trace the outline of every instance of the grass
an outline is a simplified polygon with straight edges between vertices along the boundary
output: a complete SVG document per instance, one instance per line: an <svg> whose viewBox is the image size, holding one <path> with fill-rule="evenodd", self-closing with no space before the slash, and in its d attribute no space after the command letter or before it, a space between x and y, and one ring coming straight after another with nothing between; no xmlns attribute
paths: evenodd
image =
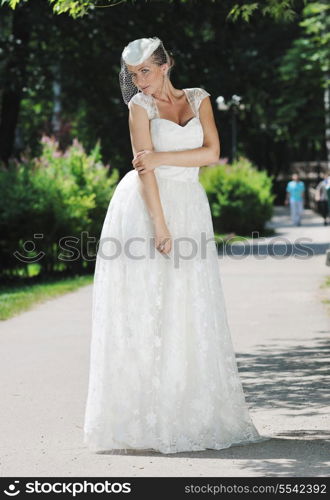
<svg viewBox="0 0 330 500"><path fill-rule="evenodd" d="M56 277L39 279L35 278L21 278L13 283L0 286L0 320L6 320L21 312L29 309L35 304L75 290L82 286L93 283L93 275L83 275L85 276L67 277Z"/></svg>
<svg viewBox="0 0 330 500"><path fill-rule="evenodd" d="M215 236L215 240L217 244L229 244L235 243L239 241L247 241L252 237L250 236L240 236L233 232L234 233L217 233L216 231L214 232ZM262 233L261 233L257 236L262 237L268 237L276 235L276 233L273 228L265 228Z"/></svg>
<svg viewBox="0 0 330 500"><path fill-rule="evenodd" d="M222 233L221 234L216 232L214 233L215 237L215 240L217 244L225 244L223 243L230 244L235 243L235 242L246 239L245 237L239 236L234 233L228 233L230 234Z"/></svg>

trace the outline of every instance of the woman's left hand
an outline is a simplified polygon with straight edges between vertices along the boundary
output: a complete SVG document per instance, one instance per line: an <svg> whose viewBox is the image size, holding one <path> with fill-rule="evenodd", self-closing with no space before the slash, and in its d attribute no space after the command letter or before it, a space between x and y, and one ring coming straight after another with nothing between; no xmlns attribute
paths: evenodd
<svg viewBox="0 0 330 500"><path fill-rule="evenodd" d="M144 174L153 170L158 166L157 161L157 152L156 152L149 150L143 150L139 152L138 152L132 161L133 167L137 170L139 174Z"/></svg>

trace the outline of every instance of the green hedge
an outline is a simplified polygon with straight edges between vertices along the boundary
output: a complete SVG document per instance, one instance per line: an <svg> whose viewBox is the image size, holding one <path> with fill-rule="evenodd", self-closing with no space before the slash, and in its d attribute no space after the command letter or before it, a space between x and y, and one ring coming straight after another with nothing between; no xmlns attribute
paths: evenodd
<svg viewBox="0 0 330 500"><path fill-rule="evenodd" d="M7 170L2 166L0 173L0 259L2 263L1 274L12 274L27 266L16 252L36 262L36 256L44 254L38 261L42 270L48 273L60 270L76 272L93 269L94 258L91 252L95 252L106 210L119 178L118 169L113 169L110 174L110 167L102 165L99 141L88 156L76 138L72 144L64 153L60 151L56 140L43 135L42 140L42 153L40 157L32 159L27 158L20 162L12 161ZM69 256L69 252L61 250L60 239L69 235L72 257L70 263L61 257ZM87 236L95 238L95 244L87 246ZM38 233L43 238L37 238Z"/></svg>
<svg viewBox="0 0 330 500"><path fill-rule="evenodd" d="M245 157L240 157L236 162L230 165L226 164L203 168L200 175L200 180L206 191L210 204L213 218L214 230L219 233L236 233L237 235L250 236L253 231L263 232L266 221L271 218L273 211L273 203L275 196L271 191L272 187L272 178L264 171L258 171Z"/></svg>

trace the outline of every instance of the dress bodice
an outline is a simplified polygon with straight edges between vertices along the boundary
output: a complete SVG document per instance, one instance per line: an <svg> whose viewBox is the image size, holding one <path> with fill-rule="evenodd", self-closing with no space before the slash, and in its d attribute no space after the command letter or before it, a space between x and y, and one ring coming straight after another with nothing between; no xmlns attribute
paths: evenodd
<svg viewBox="0 0 330 500"><path fill-rule="evenodd" d="M155 151L177 151L197 148L202 146L204 137L203 130L199 117L199 109L201 102L206 96L211 96L208 92L201 88L189 88L183 89L193 112L193 117L183 126L180 125L173 121L159 117L158 109L153 97L142 92L139 92L133 96L128 105L129 107L133 103L138 104L146 109L148 115L150 126L150 132L153 145ZM199 167L186 167L170 165L161 165L155 169L155 173L156 177L169 178L184 181L197 182L199 174Z"/></svg>

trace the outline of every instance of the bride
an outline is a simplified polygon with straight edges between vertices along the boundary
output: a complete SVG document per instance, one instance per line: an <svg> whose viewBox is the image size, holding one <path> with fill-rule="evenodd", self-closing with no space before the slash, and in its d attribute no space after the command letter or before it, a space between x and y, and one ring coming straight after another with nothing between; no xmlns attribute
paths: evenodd
<svg viewBox="0 0 330 500"><path fill-rule="evenodd" d="M239 376L226 314L210 208L206 193L199 180L199 167L219 161L220 145L208 91L197 87L176 89L168 76L174 63L158 37L133 40L122 51L119 79L123 98L129 109L129 127L133 154L132 169L119 182L109 204L102 230L97 253L94 278L89 382L84 425L84 442L93 452L120 449L149 449L164 453L222 448L269 439L259 434L250 417Z"/></svg>

